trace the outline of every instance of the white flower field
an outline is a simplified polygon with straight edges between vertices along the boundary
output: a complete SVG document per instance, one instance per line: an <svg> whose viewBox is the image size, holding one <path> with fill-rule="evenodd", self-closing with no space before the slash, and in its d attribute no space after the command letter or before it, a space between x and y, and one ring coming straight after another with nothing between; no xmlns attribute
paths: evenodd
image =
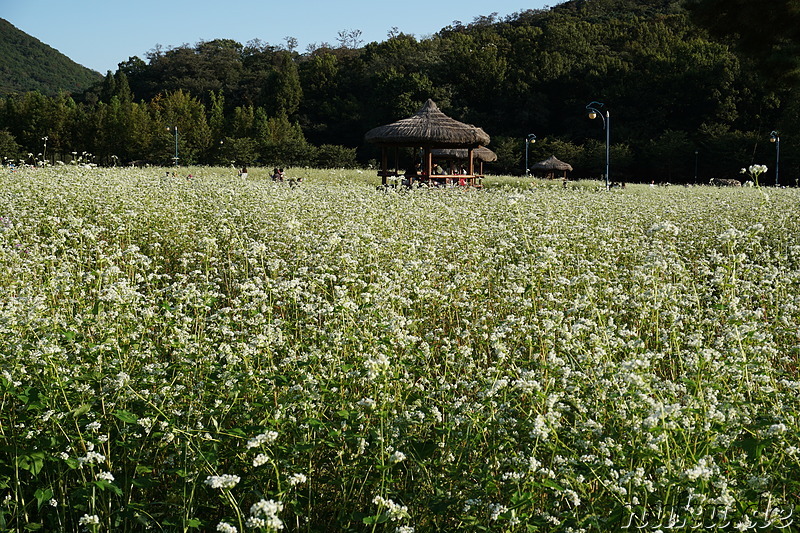
<svg viewBox="0 0 800 533"><path fill-rule="evenodd" d="M0 190L0 531L360 531L400 532L463 531L792 530L800 508L800 189L629 186L623 190L521 184L512 179L486 179L484 190L377 191L371 174L354 171L289 170L302 184L274 183L256 168L242 181L231 169L193 168L174 178L157 169L60 168L3 170Z"/></svg>

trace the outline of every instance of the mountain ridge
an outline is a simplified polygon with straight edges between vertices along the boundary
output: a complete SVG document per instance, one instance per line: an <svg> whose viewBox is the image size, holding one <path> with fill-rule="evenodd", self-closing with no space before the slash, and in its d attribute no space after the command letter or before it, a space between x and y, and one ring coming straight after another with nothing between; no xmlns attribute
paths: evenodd
<svg viewBox="0 0 800 533"><path fill-rule="evenodd" d="M52 96L65 91L69 93L81 92L103 78L101 74L77 63L57 50L24 32L5 19L0 18L0 96L18 92L38 91L45 95Z"/></svg>

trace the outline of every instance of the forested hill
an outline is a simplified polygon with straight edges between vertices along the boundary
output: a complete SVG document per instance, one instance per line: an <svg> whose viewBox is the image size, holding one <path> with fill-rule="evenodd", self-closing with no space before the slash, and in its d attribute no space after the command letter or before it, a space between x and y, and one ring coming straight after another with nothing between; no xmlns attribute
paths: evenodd
<svg viewBox="0 0 800 533"><path fill-rule="evenodd" d="M100 74L76 63L56 50L20 30L4 19L0 18L0 96L16 92L37 91L46 95L55 95L62 91L73 93L85 90L101 78Z"/></svg>
<svg viewBox="0 0 800 533"><path fill-rule="evenodd" d="M529 147L533 162L554 155L575 167L574 177L599 176L604 170L605 136L600 120L588 120L585 110L590 101L602 102L610 116L612 174L623 180L706 181L711 177L732 177L749 164L774 162L776 146L770 143L770 132L781 132L782 175L793 182L800 174L800 87L736 46L736 21L727 25L735 35L713 34L697 25L686 4L746 4L747 0L568 0L548 9L524 10L501 19L494 15L477 17L470 23L455 22L427 39L393 31L384 42L362 43L357 30L340 36L339 42L304 50L254 40L244 44L224 38L164 50L157 45L145 58L131 57L88 91L48 103L34 96L19 96L0 103L0 125L19 146L35 154L43 136L48 136L50 155L90 152L99 163L139 160L169 162L173 155L177 127L181 163L228 163L233 160L262 165L363 165L381 155L362 138L367 130L413 114L430 97L450 117L482 127L492 137L491 148L499 155L490 172L524 173L526 146L523 140L532 133L539 139ZM785 44L800 41L792 32L782 32L768 53L793 50ZM773 35L765 30L764 41L769 43ZM751 16L748 26L760 22Z"/></svg>

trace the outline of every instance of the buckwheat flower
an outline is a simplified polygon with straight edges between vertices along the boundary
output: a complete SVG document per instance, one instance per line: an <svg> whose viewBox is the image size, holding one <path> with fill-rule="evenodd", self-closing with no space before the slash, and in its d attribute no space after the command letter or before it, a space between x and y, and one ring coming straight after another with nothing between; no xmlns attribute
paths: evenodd
<svg viewBox="0 0 800 533"><path fill-rule="evenodd" d="M259 453L253 460L252 466L257 467L261 466L269 461L269 457L263 453Z"/></svg>
<svg viewBox="0 0 800 533"><path fill-rule="evenodd" d="M237 530L238 531L236 527L226 522L222 521L217 525L216 531L223 533L237 533Z"/></svg>
<svg viewBox="0 0 800 533"><path fill-rule="evenodd" d="M275 431L267 431L267 432L260 434L253 438L248 440L247 445L247 449L258 447L264 444L269 444L275 441L278 437L278 433Z"/></svg>
<svg viewBox="0 0 800 533"><path fill-rule="evenodd" d="M696 466L686 470L684 474L689 480L693 481L698 479L707 480L713 475L713 469L709 466L707 458L701 458Z"/></svg>
<svg viewBox="0 0 800 533"><path fill-rule="evenodd" d="M392 463L398 463L403 461L406 459L406 455L402 452L398 451L394 451L390 457L389 456L389 461Z"/></svg>
<svg viewBox="0 0 800 533"><path fill-rule="evenodd" d="M250 527L257 523L261 525L256 527L264 527L276 530L283 529L283 523L277 515L283 510L283 503L272 500L261 500L250 507L250 518L247 522Z"/></svg>
<svg viewBox="0 0 800 533"><path fill-rule="evenodd" d="M743 519L734 525L734 529L741 531L748 531L752 530L756 528L756 523L751 520L749 516L745 516Z"/></svg>
<svg viewBox="0 0 800 533"><path fill-rule="evenodd" d="M367 359L364 364L367 370L367 378L371 380L375 379L381 374L388 369L391 363L385 354L378 354L377 356Z"/></svg>
<svg viewBox="0 0 800 533"><path fill-rule="evenodd" d="M234 487L240 481L240 477L235 475L226 474L219 476L208 476L204 483L211 487L217 489L230 489Z"/></svg>
<svg viewBox="0 0 800 533"><path fill-rule="evenodd" d="M562 494L570 503L573 507L577 508L581 502L580 498L577 493L573 490L569 489L565 489Z"/></svg>
<svg viewBox="0 0 800 533"><path fill-rule="evenodd" d="M364 398L358 402L357 401L357 405L365 409L366 410L371 410L375 409L376 405L376 401L371 398Z"/></svg>
<svg viewBox="0 0 800 533"><path fill-rule="evenodd" d="M145 431L149 433L153 426L154 422L151 418L147 417L143 417L138 419L137 423L143 427L141 428L145 429Z"/></svg>
<svg viewBox="0 0 800 533"><path fill-rule="evenodd" d="M509 509L505 506L500 504L492 504L490 507L491 516L490 514L490 520L493 521L497 520L501 514L505 513Z"/></svg>
<svg viewBox="0 0 800 533"><path fill-rule="evenodd" d="M534 427L530 434L531 438L536 439L546 440L550 433L550 429L547 425L547 418L540 414L536 418L534 422Z"/></svg>
<svg viewBox="0 0 800 533"><path fill-rule="evenodd" d="M55 498L49 500L49 505L52 507L56 507L58 506L58 502Z"/></svg>
<svg viewBox="0 0 800 533"><path fill-rule="evenodd" d="M125 386L130 380L130 375L125 372L120 372L115 376L114 382L117 388L121 388Z"/></svg>
<svg viewBox="0 0 800 533"><path fill-rule="evenodd" d="M734 228L730 228L721 234L719 238L722 242L734 241L741 238L743 234L742 232Z"/></svg>
<svg viewBox="0 0 800 533"><path fill-rule="evenodd" d="M112 473L105 471L104 471L97 474L97 478L108 482L112 482L115 479Z"/></svg>
<svg viewBox="0 0 800 533"><path fill-rule="evenodd" d="M373 503L377 505L381 508L386 508L388 516L391 521L395 521L409 517L407 507L402 505L397 504L390 499L387 499L380 496L375 496L373 499Z"/></svg>
<svg viewBox="0 0 800 533"><path fill-rule="evenodd" d="M255 517L250 517L246 520L245 524L248 528L257 529L262 529L266 528L266 522L263 518Z"/></svg>
<svg viewBox="0 0 800 533"><path fill-rule="evenodd" d="M788 429L786 425L782 423L777 423L779 424L774 424L770 426L767 430L767 435L778 435L786 432Z"/></svg>
<svg viewBox="0 0 800 533"><path fill-rule="evenodd" d="M415 529L410 526L404 525L402 526L398 526L395 531L397 533L414 533Z"/></svg>
<svg viewBox="0 0 800 533"><path fill-rule="evenodd" d="M664 222L655 223L647 230L647 234L651 235L659 233L669 234L675 236L680 232L680 229L674 224L665 220Z"/></svg>
<svg viewBox="0 0 800 533"><path fill-rule="evenodd" d="M104 463L107 458L103 455L93 451L88 451L85 457L79 457L78 460L80 466L87 464L91 465Z"/></svg>
<svg viewBox="0 0 800 533"><path fill-rule="evenodd" d="M300 473L295 473L289 477L288 481L291 486L295 486L299 484L305 483L307 481L307 477L304 474Z"/></svg>
<svg viewBox="0 0 800 533"><path fill-rule="evenodd" d="M99 516L95 515L84 514L79 520L79 525L86 526L99 525L100 521Z"/></svg>
<svg viewBox="0 0 800 533"><path fill-rule="evenodd" d="M86 425L85 428L88 431L96 432L100 430L101 428L101 424L100 422L96 420Z"/></svg>

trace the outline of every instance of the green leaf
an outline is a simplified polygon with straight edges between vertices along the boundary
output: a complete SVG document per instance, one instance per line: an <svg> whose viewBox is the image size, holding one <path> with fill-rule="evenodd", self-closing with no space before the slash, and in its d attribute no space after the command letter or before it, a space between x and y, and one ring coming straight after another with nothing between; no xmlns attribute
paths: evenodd
<svg viewBox="0 0 800 533"><path fill-rule="evenodd" d="M72 414L74 418L77 418L90 411L91 409L91 405L89 404L84 404L72 410L71 414Z"/></svg>
<svg viewBox="0 0 800 533"><path fill-rule="evenodd" d="M138 488L145 489L156 487L161 484L156 481L147 477L138 477L131 480L132 485Z"/></svg>
<svg viewBox="0 0 800 533"><path fill-rule="evenodd" d="M43 469L45 454L42 452L35 452L28 455L23 455L17 458L17 465L22 469L28 471L35 476Z"/></svg>
<svg viewBox="0 0 800 533"><path fill-rule="evenodd" d="M137 415L125 410L116 410L113 414L116 418L126 423L137 423L138 419Z"/></svg>
<svg viewBox="0 0 800 533"><path fill-rule="evenodd" d="M202 525L202 521L198 519L188 519L186 523L186 527L191 528L200 528Z"/></svg>
<svg viewBox="0 0 800 533"><path fill-rule="evenodd" d="M50 488L44 489L40 488L35 491L34 495L37 501L37 507L40 511L42 506L45 501L49 501L53 496L53 492Z"/></svg>
<svg viewBox="0 0 800 533"><path fill-rule="evenodd" d="M563 491L564 487L553 481L548 479L549 480L544 480L542 483L543 486L561 491Z"/></svg>
<svg viewBox="0 0 800 533"><path fill-rule="evenodd" d="M103 490L108 490L114 493L118 496L122 496L122 490L117 486L111 482L103 479L93 481L94 485Z"/></svg>
<svg viewBox="0 0 800 533"><path fill-rule="evenodd" d="M411 442L411 450L414 456L418 459L424 459L430 457L434 453L437 448L437 444L431 440L419 441L415 440Z"/></svg>

